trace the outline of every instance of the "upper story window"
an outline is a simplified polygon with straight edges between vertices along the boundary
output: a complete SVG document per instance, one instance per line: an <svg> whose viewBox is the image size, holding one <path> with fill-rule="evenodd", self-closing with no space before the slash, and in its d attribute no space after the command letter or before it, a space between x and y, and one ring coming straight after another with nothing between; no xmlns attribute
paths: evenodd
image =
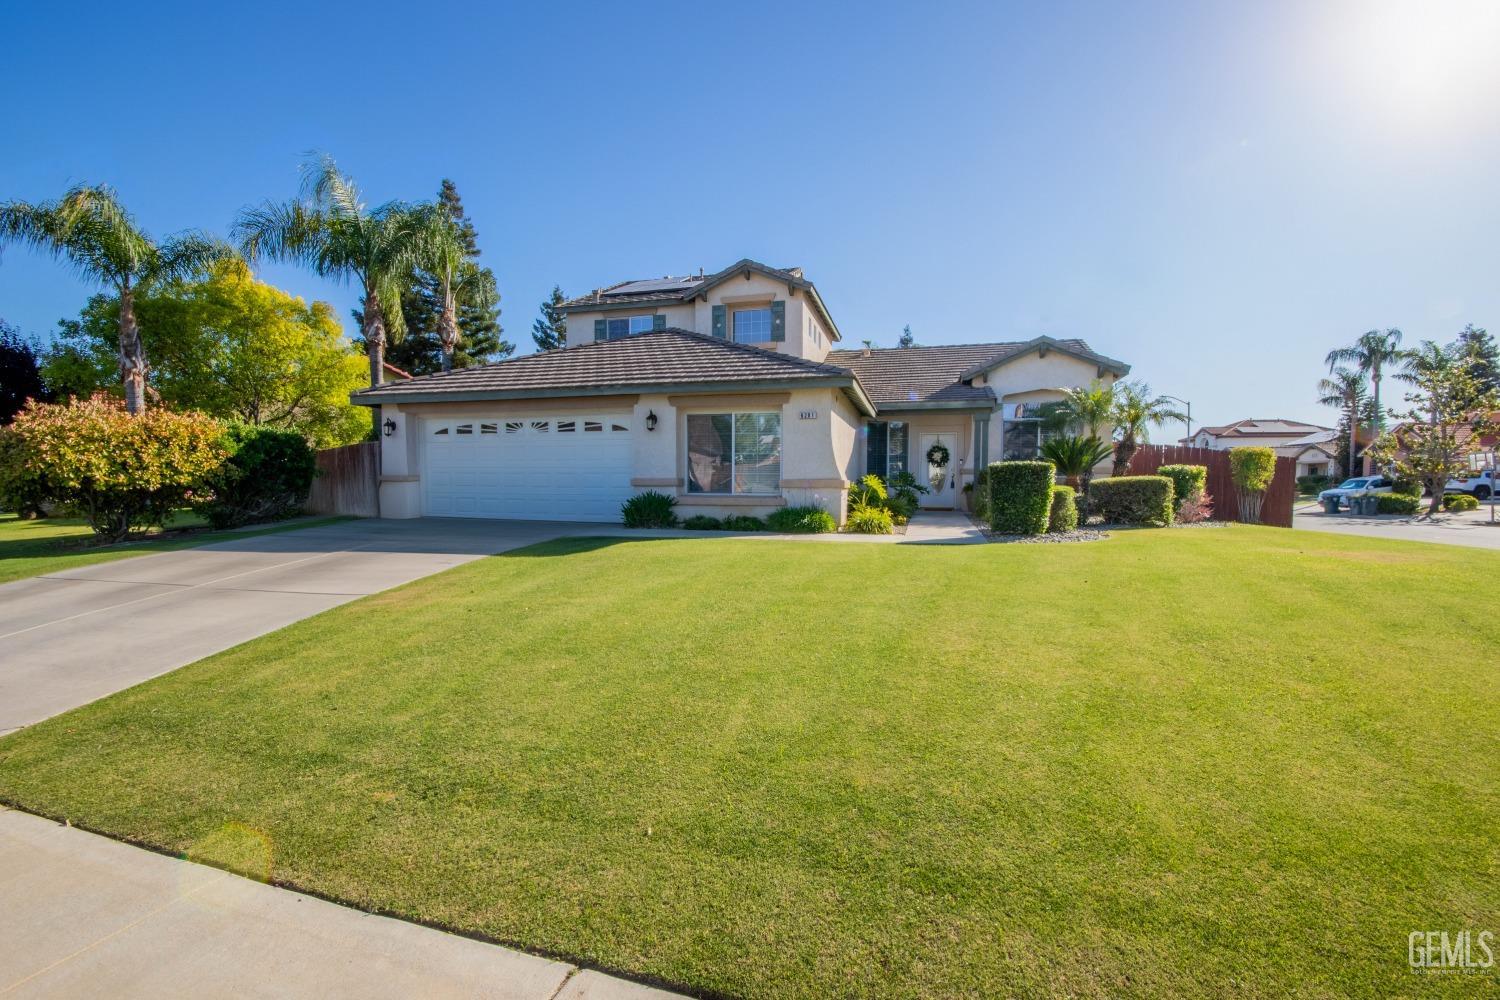
<svg viewBox="0 0 1500 1000"><path fill-rule="evenodd" d="M606 323L606 333L607 339L615 339L638 333L648 332L653 329L654 315L642 315L622 318L609 318Z"/></svg>
<svg viewBox="0 0 1500 1000"><path fill-rule="evenodd" d="M771 341L772 325L772 311L768 306L758 308L738 309L733 312L733 340L738 343L767 343Z"/></svg>

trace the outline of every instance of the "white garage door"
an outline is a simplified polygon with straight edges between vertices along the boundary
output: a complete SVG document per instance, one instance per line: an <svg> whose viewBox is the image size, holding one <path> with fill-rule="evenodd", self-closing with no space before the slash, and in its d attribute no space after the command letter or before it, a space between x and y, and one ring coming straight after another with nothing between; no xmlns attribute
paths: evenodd
<svg viewBox="0 0 1500 1000"><path fill-rule="evenodd" d="M635 492L630 485L632 459L630 414L607 413L598 415L559 417L426 419L422 425L422 473L425 513L432 516L616 522L620 519L620 505Z"/></svg>

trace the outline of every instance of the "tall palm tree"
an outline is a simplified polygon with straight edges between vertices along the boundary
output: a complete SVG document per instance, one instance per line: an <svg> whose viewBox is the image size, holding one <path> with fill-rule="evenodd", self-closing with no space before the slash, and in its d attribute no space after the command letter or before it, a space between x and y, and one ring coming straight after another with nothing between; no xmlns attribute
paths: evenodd
<svg viewBox="0 0 1500 1000"><path fill-rule="evenodd" d="M449 371L460 339L456 310L458 300L483 301L493 296L496 290L493 273L467 259L469 250L461 230L445 203L422 207L420 211L421 244L418 254L419 266L436 280L443 302L438 324L442 371Z"/></svg>
<svg viewBox="0 0 1500 1000"><path fill-rule="evenodd" d="M1099 379L1095 379L1086 387L1075 387L1067 390L1061 408L1071 421L1084 431L1086 437L1103 438L1102 430L1109 422L1113 414L1114 404L1114 388Z"/></svg>
<svg viewBox="0 0 1500 1000"><path fill-rule="evenodd" d="M1321 379L1317 387L1319 404L1342 409L1349 424L1348 460L1344 476L1349 477L1355 474L1354 464L1357 447L1357 432L1361 413L1366 407L1368 397L1363 376L1360 372L1343 367L1336 367L1328 378Z"/></svg>
<svg viewBox="0 0 1500 1000"><path fill-rule="evenodd" d="M1384 371L1402 363L1404 356L1400 348L1403 332L1396 328L1389 328L1384 331L1372 330L1360 336L1352 345L1330 351L1325 359L1331 372L1340 365L1353 364L1360 372L1369 376L1373 392L1374 432L1377 437L1384 430L1384 414L1381 404L1381 384Z"/></svg>
<svg viewBox="0 0 1500 1000"><path fill-rule="evenodd" d="M128 412L137 416L146 410L147 357L135 313L135 298L157 284L202 276L215 262L235 255L231 246L197 232L187 232L156 242L138 226L110 187L81 185L68 190L61 199L33 204L15 200L0 205L0 245L12 242L49 252L55 257L67 260L82 278L110 289L119 297L118 341L119 368Z"/></svg>
<svg viewBox="0 0 1500 1000"><path fill-rule="evenodd" d="M382 383L386 337L400 338L405 328L399 297L419 261L425 238L424 211L394 200L368 209L351 179L339 171L333 159L323 154L304 164L301 198L281 203L269 202L242 212L234 231L246 258L253 262L263 257L294 262L310 268L319 275L342 281L358 281L363 295L361 329L369 360L371 385ZM378 426L380 412L374 407L371 415Z"/></svg>
<svg viewBox="0 0 1500 1000"><path fill-rule="evenodd" d="M1130 460L1141 444L1149 441L1149 429L1171 420L1185 420L1185 416L1165 397L1153 396L1150 385L1137 381L1115 383L1112 389L1114 403L1110 418L1113 422L1117 439L1114 451L1115 457L1112 475L1119 476L1127 474Z"/></svg>

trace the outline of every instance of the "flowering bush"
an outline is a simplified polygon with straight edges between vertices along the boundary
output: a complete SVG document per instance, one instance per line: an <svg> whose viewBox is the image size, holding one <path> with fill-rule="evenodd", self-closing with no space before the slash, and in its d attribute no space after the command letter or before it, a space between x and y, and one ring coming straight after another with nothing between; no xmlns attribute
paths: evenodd
<svg viewBox="0 0 1500 1000"><path fill-rule="evenodd" d="M204 414L155 408L136 418L127 414L122 403L100 393L89 399L51 405L31 402L3 432L4 442L0 447L0 494L9 506L18 495L52 502L81 514L100 538L115 541L142 527L160 526L173 510L186 504L223 462L227 453L220 441L224 427Z"/></svg>
<svg viewBox="0 0 1500 1000"><path fill-rule="evenodd" d="M1211 519L1213 513L1212 502L1206 493L1200 493L1195 496L1191 495L1181 503L1176 512L1176 522L1185 524L1200 523Z"/></svg>

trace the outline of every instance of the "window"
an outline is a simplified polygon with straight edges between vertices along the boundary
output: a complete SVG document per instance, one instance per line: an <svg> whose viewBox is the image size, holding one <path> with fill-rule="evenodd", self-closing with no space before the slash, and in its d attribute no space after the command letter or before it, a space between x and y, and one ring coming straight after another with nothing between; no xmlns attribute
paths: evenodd
<svg viewBox="0 0 1500 1000"><path fill-rule="evenodd" d="M866 472L885 478L907 470L908 426L905 422L892 421L867 423L867 450Z"/></svg>
<svg viewBox="0 0 1500 1000"><path fill-rule="evenodd" d="M556 428L558 433L571 433L575 432L575 421L559 421Z"/></svg>
<svg viewBox="0 0 1500 1000"><path fill-rule="evenodd" d="M506 434L512 434L521 432L524 426L523 422L517 421L507 421L504 426L504 430Z"/></svg>
<svg viewBox="0 0 1500 1000"><path fill-rule="evenodd" d="M533 431L542 432L547 432L549 429L549 422L545 421L531 421L530 426Z"/></svg>
<svg viewBox="0 0 1500 1000"><path fill-rule="evenodd" d="M1045 425L1048 404L1024 403L1003 405L1002 458L1006 461L1026 461L1038 459L1043 444L1059 435L1059 431Z"/></svg>
<svg viewBox="0 0 1500 1000"><path fill-rule="evenodd" d="M603 426L602 422L596 421L589 421L585 420L583 428L585 432L603 432Z"/></svg>
<svg viewBox="0 0 1500 1000"><path fill-rule="evenodd" d="M771 340L772 319L770 307L736 310L733 314L733 340L738 343L765 343Z"/></svg>
<svg viewBox="0 0 1500 1000"><path fill-rule="evenodd" d="M473 427L472 424L464 424L457 426L456 433L460 435L472 435L473 431Z"/></svg>
<svg viewBox="0 0 1500 1000"><path fill-rule="evenodd" d="M484 435L492 435L497 433L497 424L493 423L481 423L480 428L480 433Z"/></svg>
<svg viewBox="0 0 1500 1000"><path fill-rule="evenodd" d="M780 491L781 423L780 413L760 413L691 414L687 418L687 489L689 493L748 494L775 494Z"/></svg>
<svg viewBox="0 0 1500 1000"><path fill-rule="evenodd" d="M620 318L611 318L606 321L606 335L608 339L616 339L634 334L652 331L654 324L654 315L643 315Z"/></svg>

